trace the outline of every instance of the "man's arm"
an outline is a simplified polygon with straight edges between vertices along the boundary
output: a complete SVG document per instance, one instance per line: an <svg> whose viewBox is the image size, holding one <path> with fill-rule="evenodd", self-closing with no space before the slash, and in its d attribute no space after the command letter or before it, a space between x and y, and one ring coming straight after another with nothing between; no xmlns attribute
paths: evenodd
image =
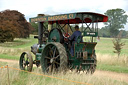
<svg viewBox="0 0 128 85"><path fill-rule="evenodd" d="M75 31L69 38L69 40L73 40L75 36Z"/></svg>

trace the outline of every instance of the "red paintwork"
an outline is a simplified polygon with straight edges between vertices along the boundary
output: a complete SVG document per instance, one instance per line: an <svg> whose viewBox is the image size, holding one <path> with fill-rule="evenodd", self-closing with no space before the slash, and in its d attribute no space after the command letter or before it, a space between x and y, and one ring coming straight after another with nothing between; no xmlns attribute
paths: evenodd
<svg viewBox="0 0 128 85"><path fill-rule="evenodd" d="M82 19L81 21L80 18L75 18L75 19L61 20L53 21L49 21L49 24L52 24L58 22L60 24L67 24L65 23L73 24L77 24L82 23ZM95 16L99 16L103 18L103 20L101 21L93 21L95 22L107 22L108 21L108 17L105 15L97 13L89 12L78 12L75 14L89 14ZM86 23L91 23L92 21L91 19L87 18L85 20Z"/></svg>

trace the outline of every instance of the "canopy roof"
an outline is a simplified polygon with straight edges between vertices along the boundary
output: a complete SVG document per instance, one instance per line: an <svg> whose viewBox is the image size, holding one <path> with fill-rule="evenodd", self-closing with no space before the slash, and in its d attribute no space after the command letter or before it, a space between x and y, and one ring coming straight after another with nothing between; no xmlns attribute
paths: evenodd
<svg viewBox="0 0 128 85"><path fill-rule="evenodd" d="M85 23L98 22L107 22L108 18L107 16L102 14L90 12L78 12L76 13L62 14L49 16L45 16L30 18L29 21L32 22L47 22L51 24L56 22L60 24L66 24L67 23L72 24L83 23L81 22Z"/></svg>

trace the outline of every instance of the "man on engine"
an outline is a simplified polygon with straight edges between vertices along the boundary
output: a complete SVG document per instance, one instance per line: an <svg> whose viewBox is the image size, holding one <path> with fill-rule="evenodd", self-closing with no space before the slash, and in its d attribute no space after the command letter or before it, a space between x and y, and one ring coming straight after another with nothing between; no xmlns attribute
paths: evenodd
<svg viewBox="0 0 128 85"><path fill-rule="evenodd" d="M79 36L81 38L81 42L82 40L81 32L79 30L79 26L77 24L75 27L75 31L69 38L70 41L71 39L72 43L72 44L70 52L73 57L74 55L74 47L75 41L76 43Z"/></svg>

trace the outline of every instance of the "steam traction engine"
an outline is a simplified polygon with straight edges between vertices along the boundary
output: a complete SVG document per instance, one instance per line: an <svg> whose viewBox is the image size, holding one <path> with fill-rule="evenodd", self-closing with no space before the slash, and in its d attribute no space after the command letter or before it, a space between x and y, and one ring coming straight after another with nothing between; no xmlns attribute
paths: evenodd
<svg viewBox="0 0 128 85"><path fill-rule="evenodd" d="M30 18L30 22L38 22L38 36L35 36L33 37L38 39L38 44L36 44L31 47L31 52L35 55L35 59L33 62L33 58L30 53L26 52L23 52L20 57L19 63L20 67L20 69L25 70L32 71L33 64L36 64L37 67L41 65L42 71L45 72L52 72L63 71L66 69L77 69L77 71L84 71L92 73L94 73L94 72L96 68L96 64L97 60L96 61L95 47L97 43L95 38L98 36L98 22L107 22L108 18L107 16L101 14L89 12L80 12L76 13L64 14L59 15L49 16L43 16L32 18ZM79 26L81 26L80 30L82 34L82 43L79 36L77 39L77 40L74 45L74 56L71 56L70 50L71 48L71 41L67 39L67 35L70 36L73 31L74 28L73 27L74 24L79 24ZM46 27L46 23L47 21L48 25ZM89 39L87 42L86 39Z"/></svg>

